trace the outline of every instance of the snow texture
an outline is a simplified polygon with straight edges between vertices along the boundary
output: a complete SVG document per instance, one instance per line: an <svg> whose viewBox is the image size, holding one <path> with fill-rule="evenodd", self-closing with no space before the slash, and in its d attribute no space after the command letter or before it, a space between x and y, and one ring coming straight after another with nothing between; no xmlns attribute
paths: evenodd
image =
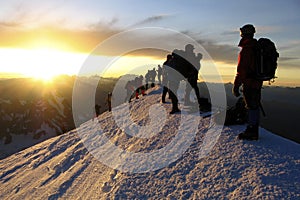
<svg viewBox="0 0 300 200"><path fill-rule="evenodd" d="M110 168L98 160L87 150L84 139L90 140L88 149L103 145L96 142L105 134L111 144L131 153L142 152L146 153L161 149L173 141L180 125L180 114L167 115L165 127L149 138L144 137L138 138L126 134L116 123L111 112L105 112L95 120L90 120L77 129L38 144L15 154L0 161L0 199L300 199L300 145L275 135L260 127L260 137L258 141L239 141L236 136L246 127L242 126L224 127L222 132L216 143L207 156L201 156L200 154L206 134L213 134L208 131L211 125L211 118L204 118L199 121L190 119L188 123L196 123L198 128L194 137L187 149L167 166L156 170L143 173L130 173ZM131 116L135 124L148 125L152 123L156 125L157 121L149 122L148 109L156 109L160 106L150 107L155 103L159 103L160 93L154 90L148 95L131 103ZM81 128L88 136L81 140L77 133ZM162 107L169 111L172 104L163 104ZM99 134L100 126L103 134Z"/></svg>

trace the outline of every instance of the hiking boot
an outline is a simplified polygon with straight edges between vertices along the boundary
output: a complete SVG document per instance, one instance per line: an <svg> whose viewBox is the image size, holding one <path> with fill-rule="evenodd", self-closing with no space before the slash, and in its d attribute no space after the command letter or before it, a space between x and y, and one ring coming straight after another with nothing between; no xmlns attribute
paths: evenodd
<svg viewBox="0 0 300 200"><path fill-rule="evenodd" d="M250 126L247 126L246 130L238 135L238 138L241 140L258 140L259 135L258 132L258 126L254 126L248 125Z"/></svg>
<svg viewBox="0 0 300 200"><path fill-rule="evenodd" d="M182 111L179 110L181 109L175 108L177 109L172 109L172 112L171 110L170 114L174 114Z"/></svg>

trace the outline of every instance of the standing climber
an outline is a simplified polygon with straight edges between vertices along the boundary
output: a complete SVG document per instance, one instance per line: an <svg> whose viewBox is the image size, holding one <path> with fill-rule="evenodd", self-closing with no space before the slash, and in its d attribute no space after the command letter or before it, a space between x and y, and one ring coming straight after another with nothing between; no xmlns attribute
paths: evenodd
<svg viewBox="0 0 300 200"><path fill-rule="evenodd" d="M254 74L256 66L255 51L256 46L257 48L257 41L254 37L255 29L254 25L248 24L240 28L240 33L241 39L238 46L242 48L239 54L237 68L237 73L234 81L234 85L232 91L235 97L239 97L240 95L239 89L242 85L244 99L248 113L248 125L245 131L244 131L238 135L238 139L258 140L259 134L259 121L260 111L259 106L260 106L262 82L261 80L257 80L254 78Z"/></svg>

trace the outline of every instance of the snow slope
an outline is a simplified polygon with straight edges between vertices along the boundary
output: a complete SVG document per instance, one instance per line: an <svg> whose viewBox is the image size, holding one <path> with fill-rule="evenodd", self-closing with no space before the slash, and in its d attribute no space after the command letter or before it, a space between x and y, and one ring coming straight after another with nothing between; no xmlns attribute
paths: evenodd
<svg viewBox="0 0 300 200"><path fill-rule="evenodd" d="M142 173L131 173L110 168L95 158L87 149L77 133L81 130L87 135L87 139L96 143L101 135L97 134L99 127L111 142L120 148L132 152L151 152L162 148L173 141L180 122L180 114L168 115L166 126L157 134L149 138L136 138L125 134L117 125L110 112L105 112L95 120L90 120L77 129L43 142L11 156L0 161L0 199L144 199L148 198L155 199L300 199L300 145L275 135L261 128L260 141L240 141L236 139L238 133L243 130L244 126L225 127L212 150L204 157L198 156L210 126L210 118L190 121L197 124L198 130L188 149L173 162L167 166L156 170ZM132 117L134 122L141 125L150 124L148 110L155 103L159 103L160 95L158 90L153 90L150 94L130 104ZM165 110L170 110L171 104L164 104Z"/></svg>

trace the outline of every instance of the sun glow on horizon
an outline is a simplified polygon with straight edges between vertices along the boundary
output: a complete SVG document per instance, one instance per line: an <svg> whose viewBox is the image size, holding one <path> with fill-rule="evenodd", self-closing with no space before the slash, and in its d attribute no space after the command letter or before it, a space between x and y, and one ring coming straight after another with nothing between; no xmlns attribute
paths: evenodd
<svg viewBox="0 0 300 200"><path fill-rule="evenodd" d="M160 59L149 56L120 56L107 66L107 59L111 59L111 56L92 55L92 60L96 63L94 67L82 74L85 61L91 56L87 53L68 52L48 47L35 48L28 49L6 48L0 48L0 53L1 57L0 62L0 78L17 78L22 77L33 78L37 80L41 80L45 83L51 83L52 79L60 75L84 75L88 76L97 75L116 78L126 74L134 74L145 75L148 69L157 68L157 65L162 65L165 59ZM221 77L223 82L232 82L236 71L236 66L232 64L228 64L221 62L215 62L213 66L211 61L203 60L201 63L200 76L199 81L203 80L203 74L208 79L205 81L215 81L216 76ZM295 79L293 75L300 71L295 69L292 72L285 67L279 66L277 76L279 77L273 85L294 86L299 86L299 79ZM218 73L214 70L212 70L216 66Z"/></svg>
<svg viewBox="0 0 300 200"><path fill-rule="evenodd" d="M58 66L60 65L58 62L62 61L65 57L64 53L58 51L51 48L39 48L31 50L34 52L32 52L33 58L31 58L31 66L25 73L26 76L28 76L32 77L36 79L41 79L46 82L48 82L53 78L58 75L61 74L61 68Z"/></svg>
<svg viewBox="0 0 300 200"><path fill-rule="evenodd" d="M56 76L63 74L70 75L78 74L77 73L88 54L82 54L63 51L58 50L53 48L45 48L23 49L14 49L0 48L0 54L4 56L0 59L0 72L9 73L15 73L22 74L26 77L30 77L48 82Z"/></svg>

